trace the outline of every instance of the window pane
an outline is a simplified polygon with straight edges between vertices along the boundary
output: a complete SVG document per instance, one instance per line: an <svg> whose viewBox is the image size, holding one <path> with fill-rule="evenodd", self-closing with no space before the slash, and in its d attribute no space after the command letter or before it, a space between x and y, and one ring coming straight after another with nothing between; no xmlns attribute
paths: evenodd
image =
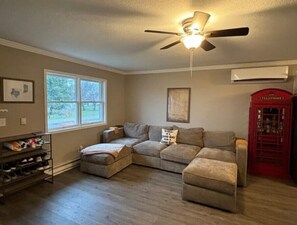
<svg viewBox="0 0 297 225"><path fill-rule="evenodd" d="M102 103L82 103L81 107L82 121L83 124L99 122L103 122L103 108Z"/></svg>
<svg viewBox="0 0 297 225"><path fill-rule="evenodd" d="M76 79L67 77L60 76L48 75L47 78L47 100L48 102L53 101L76 101Z"/></svg>
<svg viewBox="0 0 297 225"><path fill-rule="evenodd" d="M48 103L48 129L51 130L67 127L70 127L78 125L77 104L75 103Z"/></svg>
<svg viewBox="0 0 297 225"><path fill-rule="evenodd" d="M84 101L99 101L102 99L101 96L101 86L100 82L89 81L85 80L81 80L81 100Z"/></svg>

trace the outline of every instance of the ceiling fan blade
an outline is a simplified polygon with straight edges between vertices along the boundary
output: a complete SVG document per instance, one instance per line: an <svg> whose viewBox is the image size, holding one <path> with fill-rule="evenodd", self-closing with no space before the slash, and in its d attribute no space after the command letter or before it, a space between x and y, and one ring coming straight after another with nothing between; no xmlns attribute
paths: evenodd
<svg viewBox="0 0 297 225"><path fill-rule="evenodd" d="M164 34L168 34L180 36L182 35L182 33L172 32L163 31L153 30L146 30L143 32L155 33Z"/></svg>
<svg viewBox="0 0 297 225"><path fill-rule="evenodd" d="M164 50L174 46L182 42L179 40L177 41L176 41L172 43L161 48L160 49L160 50Z"/></svg>
<svg viewBox="0 0 297 225"><path fill-rule="evenodd" d="M249 32L249 28L247 27L243 27L241 28L237 28L221 30L209 31L205 32L205 36L208 37L219 37L236 36L244 36L248 34Z"/></svg>
<svg viewBox="0 0 297 225"><path fill-rule="evenodd" d="M217 47L215 47L215 46L206 40L204 40L204 42L203 40L200 46L200 47L206 51L209 51Z"/></svg>
<svg viewBox="0 0 297 225"><path fill-rule="evenodd" d="M208 20L210 16L210 14L198 11L195 11L194 14L192 21L192 28L196 29L200 31L203 31L204 27Z"/></svg>

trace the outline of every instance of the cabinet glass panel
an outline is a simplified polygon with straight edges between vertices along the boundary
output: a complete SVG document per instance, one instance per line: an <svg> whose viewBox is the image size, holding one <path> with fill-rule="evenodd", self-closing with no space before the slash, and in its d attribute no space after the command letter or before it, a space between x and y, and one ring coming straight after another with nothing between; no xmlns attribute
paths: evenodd
<svg viewBox="0 0 297 225"><path fill-rule="evenodd" d="M283 132L284 128L284 124L286 109L281 107L277 108L265 108L259 107L257 110L257 127L256 150L256 160L259 162L263 162L281 164L282 162L282 156L283 150L282 150L284 142Z"/></svg>

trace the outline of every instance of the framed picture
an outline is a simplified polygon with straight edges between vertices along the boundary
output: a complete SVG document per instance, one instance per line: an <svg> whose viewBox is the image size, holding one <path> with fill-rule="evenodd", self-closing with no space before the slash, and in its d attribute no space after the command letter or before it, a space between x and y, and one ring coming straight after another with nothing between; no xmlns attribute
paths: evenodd
<svg viewBox="0 0 297 225"><path fill-rule="evenodd" d="M189 123L190 121L190 95L191 89L189 88L168 88L167 91L167 120L168 122L172 122Z"/></svg>
<svg viewBox="0 0 297 225"><path fill-rule="evenodd" d="M28 80L15 79L7 78L0 78L0 83L1 91L0 96L1 94L1 102L6 103L34 103L34 81Z"/></svg>

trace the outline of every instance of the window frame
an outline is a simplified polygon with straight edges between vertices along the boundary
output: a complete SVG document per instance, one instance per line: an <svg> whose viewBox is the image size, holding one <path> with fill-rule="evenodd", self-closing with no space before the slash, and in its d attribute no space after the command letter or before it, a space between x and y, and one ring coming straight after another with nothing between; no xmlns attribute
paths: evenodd
<svg viewBox="0 0 297 225"><path fill-rule="evenodd" d="M76 130L84 129L94 127L103 126L107 124L107 80L101 78L82 75L78 74L52 70L44 69L44 100L45 106L44 104L45 114L45 128L46 132L53 133L60 133L69 131ZM48 114L47 87L47 76L51 73L60 77L66 77L71 78L76 80L76 101L66 101L64 103L76 103L77 109L77 118L78 124L73 126L59 128L57 129L49 129L48 124ZM103 109L103 121L101 122L85 123L84 125L82 122L82 116L81 107L84 102L81 98L81 81L87 81L100 82L102 86L102 100L97 102L102 103ZM56 103L63 103L64 101L58 101Z"/></svg>

